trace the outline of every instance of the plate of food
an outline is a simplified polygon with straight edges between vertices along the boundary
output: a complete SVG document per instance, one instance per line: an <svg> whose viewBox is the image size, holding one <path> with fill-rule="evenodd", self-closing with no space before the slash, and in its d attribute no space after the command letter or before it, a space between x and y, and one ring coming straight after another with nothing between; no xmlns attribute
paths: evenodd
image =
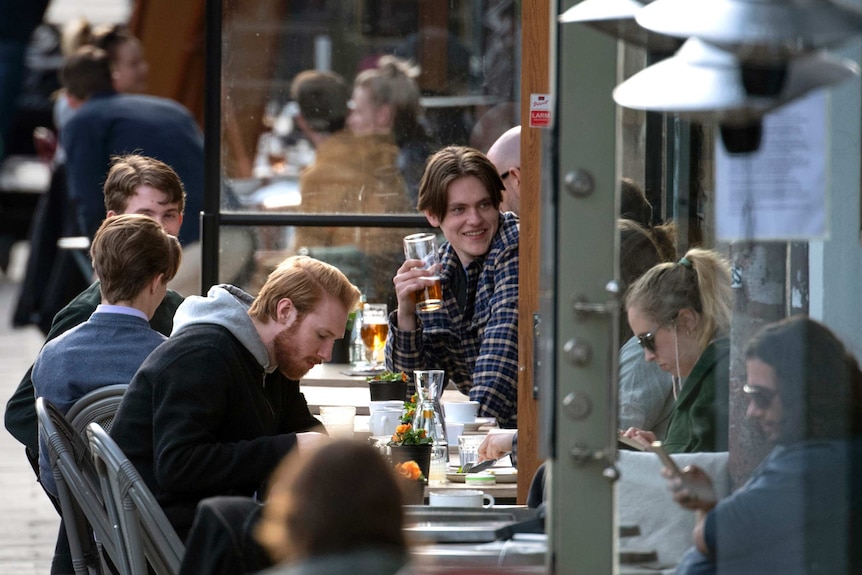
<svg viewBox="0 0 862 575"><path fill-rule="evenodd" d="M484 471L481 473L493 473L496 478L496 483L517 483L517 469L512 467L494 467ZM467 474L459 473L460 468L454 467L449 469L446 476L448 481L458 483L465 483Z"/></svg>
<svg viewBox="0 0 862 575"><path fill-rule="evenodd" d="M495 419L492 417L478 417L472 422L467 422L463 423L465 431L478 431L481 427L495 424Z"/></svg>

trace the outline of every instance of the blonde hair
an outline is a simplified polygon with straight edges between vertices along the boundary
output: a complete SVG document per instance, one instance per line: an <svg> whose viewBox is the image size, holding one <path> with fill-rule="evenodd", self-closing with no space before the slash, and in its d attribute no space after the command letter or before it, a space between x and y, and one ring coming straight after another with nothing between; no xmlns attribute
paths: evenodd
<svg viewBox="0 0 862 575"><path fill-rule="evenodd" d="M678 262L658 264L649 270L632 285L626 295L626 309L636 306L644 313L663 325L672 324L682 309L689 308L701 315L700 332L696 335L701 349L705 349L711 340L720 335L724 335L729 331L732 303L732 292L730 284L730 263L718 253L712 250L692 248Z"/></svg>
<svg viewBox="0 0 862 575"><path fill-rule="evenodd" d="M326 294L335 298L349 311L355 309L360 297L360 290L339 270L331 265L307 256L293 256L284 260L270 275L249 309L250 316L264 323L276 318L278 302L289 297L300 316L313 311Z"/></svg>

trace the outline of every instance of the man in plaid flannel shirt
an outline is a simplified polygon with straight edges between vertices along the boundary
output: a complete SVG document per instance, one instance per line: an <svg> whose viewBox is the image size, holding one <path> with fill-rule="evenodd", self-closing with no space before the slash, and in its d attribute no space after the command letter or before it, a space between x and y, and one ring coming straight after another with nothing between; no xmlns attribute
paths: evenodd
<svg viewBox="0 0 862 575"><path fill-rule="evenodd" d="M422 269L420 260L406 260L393 279L399 308L391 314L386 351L386 368L411 372L418 369L443 369L459 390L480 403L479 416L495 418L500 426L509 428L517 426L518 337L518 265L519 219L512 213L500 214L503 183L492 163L480 152L469 147L452 146L440 150L430 158L420 185L418 206L433 227L439 227L447 240L440 247L443 307L433 311L417 311L413 293L423 287L422 277L433 275L432 271Z"/></svg>

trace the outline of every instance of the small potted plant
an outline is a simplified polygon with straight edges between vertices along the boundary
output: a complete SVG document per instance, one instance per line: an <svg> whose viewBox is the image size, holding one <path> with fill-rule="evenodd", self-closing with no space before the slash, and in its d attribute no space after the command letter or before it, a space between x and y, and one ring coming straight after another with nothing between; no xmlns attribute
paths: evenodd
<svg viewBox="0 0 862 575"><path fill-rule="evenodd" d="M369 388L372 401L400 400L402 401L406 399L409 376L404 372L399 372L385 371L378 374L366 378Z"/></svg>
<svg viewBox="0 0 862 575"><path fill-rule="evenodd" d="M417 430L413 428L412 423L402 423L398 427L388 443L391 461L394 465L412 460L417 463L423 475L427 477L429 473L432 444L431 438L427 437L424 429Z"/></svg>
<svg viewBox="0 0 862 575"><path fill-rule="evenodd" d="M402 480L402 492L404 500L404 504L411 505L421 505L424 501L424 491L427 480L415 459L393 465L398 475Z"/></svg>

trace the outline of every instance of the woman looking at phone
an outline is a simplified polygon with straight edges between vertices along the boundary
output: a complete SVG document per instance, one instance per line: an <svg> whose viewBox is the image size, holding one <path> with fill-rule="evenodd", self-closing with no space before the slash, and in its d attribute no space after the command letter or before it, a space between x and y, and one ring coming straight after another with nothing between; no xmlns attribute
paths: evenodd
<svg viewBox="0 0 862 575"><path fill-rule="evenodd" d="M655 362L672 377L674 406L663 445L669 453L727 450L727 434L729 355L728 333L732 300L729 263L715 251L696 248L688 251L678 262L657 264L642 276L629 288L625 300L629 323L643 350L646 360ZM653 432L630 427L623 434L648 446L657 438Z"/></svg>
<svg viewBox="0 0 862 575"><path fill-rule="evenodd" d="M662 471L677 503L696 512L694 535L695 547L686 552L675 573L685 575L722 572L740 575L771 573L794 574L820 573L843 574L860 573L859 527L862 510L858 493L860 481L860 428L862 409L862 374L855 359L828 328L810 319L798 315L764 327L753 339L746 350L747 385L742 388L749 400L746 416L757 423L768 439L777 444L741 489L717 503L710 478L697 466L689 466L675 479L667 468Z"/></svg>

